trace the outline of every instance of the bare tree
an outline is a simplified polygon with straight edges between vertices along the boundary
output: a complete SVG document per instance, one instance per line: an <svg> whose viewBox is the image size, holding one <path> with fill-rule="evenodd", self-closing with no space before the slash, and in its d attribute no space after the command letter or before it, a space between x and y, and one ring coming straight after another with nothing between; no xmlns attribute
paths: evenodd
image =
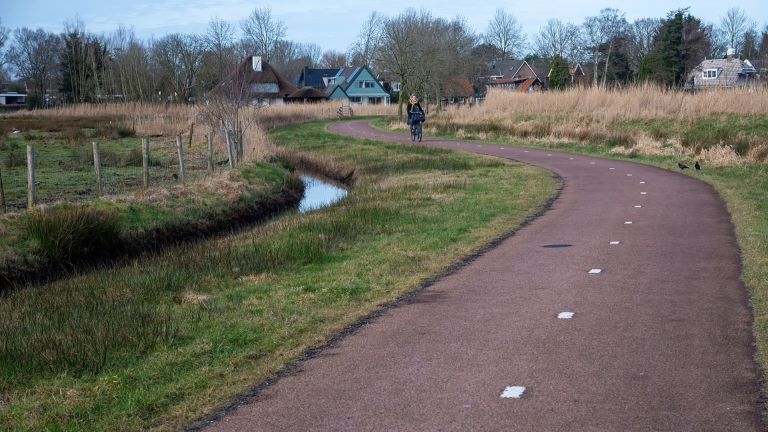
<svg viewBox="0 0 768 432"><path fill-rule="evenodd" d="M643 57L652 49L654 39L658 32L661 25L661 20L657 18L641 18L636 20L629 26L628 33L628 40L627 49L631 67L634 73L637 73Z"/></svg>
<svg viewBox="0 0 768 432"><path fill-rule="evenodd" d="M410 82L420 65L424 52L432 48L425 45L422 37L425 29L427 29L432 18L428 11L422 10L418 12L412 8L408 8L398 16L386 20L383 29L380 49L378 51L377 62L396 80L401 83L398 106L398 115L401 119L404 96L412 87Z"/></svg>
<svg viewBox="0 0 768 432"><path fill-rule="evenodd" d="M580 37L580 32L578 27L571 23L565 23L557 19L550 19L545 26L540 29L539 33L534 36L534 43L538 55L548 63L557 55L563 58L569 63L573 63L578 56Z"/></svg>
<svg viewBox="0 0 768 432"><path fill-rule="evenodd" d="M522 50L526 41L526 37L522 30L522 25L512 13L506 13L503 8L498 8L489 23L484 36L486 43L495 46L503 56L502 60L506 60L512 58Z"/></svg>
<svg viewBox="0 0 768 432"><path fill-rule="evenodd" d="M172 89L177 100L186 102L193 94L193 89L197 82L197 76L202 63L205 46L203 39L199 35L174 33L166 36L156 42L153 51L153 58L163 73L165 83Z"/></svg>
<svg viewBox="0 0 768 432"><path fill-rule="evenodd" d="M234 166L235 162L242 156L242 147L238 145L238 134L233 133L238 130L243 133L256 123L259 115L265 105L257 102L264 97L263 89L253 83L253 77L255 73L253 66L253 57L248 57L217 86L206 95L205 103L199 105L198 117L202 123L207 125L213 130L220 130L227 142L228 146L230 166Z"/></svg>
<svg viewBox="0 0 768 432"><path fill-rule="evenodd" d="M134 30L120 25L117 30L105 39L105 44L109 47L110 59L105 68L105 82L108 87L107 93L126 100L141 101L152 101L157 92L157 79L150 58L150 48L149 43L145 43L136 37Z"/></svg>
<svg viewBox="0 0 768 432"><path fill-rule="evenodd" d="M5 80L5 75L4 68L8 61L5 49L5 46L10 36L10 29L2 26L2 20L0 17L0 80Z"/></svg>
<svg viewBox="0 0 768 432"><path fill-rule="evenodd" d="M745 11L735 7L733 7L728 9L725 16L720 19L720 28L725 34L725 36L730 44L730 48L733 48L740 52L743 46L744 38L745 33L751 28L757 27L756 25Z"/></svg>
<svg viewBox="0 0 768 432"><path fill-rule="evenodd" d="M59 55L61 51L61 40L59 36L51 32L47 32L42 29L32 30L24 26L14 30L14 42L8 53L10 63L14 66L16 73L24 81L28 88L32 88L34 93L38 98L37 106L42 107L45 102L43 98L49 88L53 88L53 81L58 77Z"/></svg>
<svg viewBox="0 0 768 432"><path fill-rule="evenodd" d="M347 56L343 53L332 50L328 50L323 53L321 59L319 63L319 68L339 68L343 67L347 65Z"/></svg>
<svg viewBox="0 0 768 432"><path fill-rule="evenodd" d="M387 21L385 16L373 10L365 22L364 22L355 42L348 48L347 58L354 64L364 66L371 67L376 58L383 39L384 26Z"/></svg>
<svg viewBox="0 0 768 432"><path fill-rule="evenodd" d="M601 52L604 56L604 61L603 86L607 85L606 84L611 57L613 51L621 38L625 37L628 26L625 18L625 14L617 9L606 8L601 10L599 17L589 17L585 22L585 34L594 33L596 37L590 37L593 46L591 47L594 51L594 84L597 84L598 74L598 63ZM596 29L590 30L588 29L595 25ZM592 20L592 26L586 25Z"/></svg>
<svg viewBox="0 0 768 432"><path fill-rule="evenodd" d="M273 56L277 47L278 42L282 40L286 33L286 28L283 22L272 17L271 8L267 6L260 8L255 8L249 17L241 22L241 28L245 36L253 45L256 51L249 54L261 56L268 63L273 63Z"/></svg>
<svg viewBox="0 0 768 432"><path fill-rule="evenodd" d="M220 83L238 64L238 58L234 47L235 41L235 29L230 22L215 16L209 22L206 35L204 41L207 49L210 53L211 57L215 64L215 78L216 84Z"/></svg>

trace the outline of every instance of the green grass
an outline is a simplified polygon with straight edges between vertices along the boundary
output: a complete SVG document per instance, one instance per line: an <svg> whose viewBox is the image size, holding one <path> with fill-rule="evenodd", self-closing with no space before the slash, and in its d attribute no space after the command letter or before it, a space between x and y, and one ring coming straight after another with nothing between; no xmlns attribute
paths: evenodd
<svg viewBox="0 0 768 432"><path fill-rule="evenodd" d="M0 304L0 430L176 430L223 405L356 322L445 271L449 266L509 232L540 211L554 197L561 181L547 172L530 166L467 153L344 137L327 132L322 123L294 126L274 131L270 136L290 160L313 156L328 157L357 172L356 186L335 206L303 214L292 214L232 236L187 245L153 257L137 259L117 267L6 295Z"/></svg>
<svg viewBox="0 0 768 432"><path fill-rule="evenodd" d="M753 330L756 340L756 357L762 369L764 380L768 365L768 166L759 164L744 164L739 166L719 167L704 166L701 171L689 170L682 173L712 184L718 191L730 213L735 228L737 240L742 252L742 279L747 287L754 318ZM604 142L542 144L534 141L467 138L461 139L509 145L550 148L569 152L616 159L624 159L665 168L678 172L677 164L681 160L668 156L645 156L635 153L625 155L609 152L614 143ZM735 129L743 131L741 135L768 134L768 119L764 116L712 116L698 120L687 127L685 134L715 136L728 128L728 124L739 126ZM636 121L633 126L659 130L659 136L665 136L680 125L670 121ZM388 122L382 120L373 124L386 131ZM444 134L440 137L456 139L456 134ZM693 166L693 160L684 160L689 165Z"/></svg>

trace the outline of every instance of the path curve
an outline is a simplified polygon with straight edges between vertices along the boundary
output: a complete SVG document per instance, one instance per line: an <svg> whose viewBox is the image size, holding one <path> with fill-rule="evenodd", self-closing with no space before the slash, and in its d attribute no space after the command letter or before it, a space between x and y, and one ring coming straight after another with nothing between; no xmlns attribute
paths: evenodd
<svg viewBox="0 0 768 432"><path fill-rule="evenodd" d="M550 210L500 245L453 274L441 280L313 358L210 427L207 431L296 431L313 430L358 431L495 430L544 431L762 431L758 368L753 359L752 319L746 288L740 280L740 256L729 214L714 188L692 177L650 166L547 150L425 138L421 145L446 147L512 159L552 170L564 178L565 188ZM328 129L342 134L404 142L410 137L375 130L363 121L333 123ZM558 318L562 312L574 313L570 319Z"/></svg>

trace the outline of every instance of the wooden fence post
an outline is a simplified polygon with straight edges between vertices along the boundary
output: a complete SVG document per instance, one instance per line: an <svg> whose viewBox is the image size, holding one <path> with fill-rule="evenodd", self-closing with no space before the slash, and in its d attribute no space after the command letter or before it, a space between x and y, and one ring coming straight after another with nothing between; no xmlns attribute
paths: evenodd
<svg viewBox="0 0 768 432"><path fill-rule="evenodd" d="M211 176L213 173L213 145L214 133L212 130L208 135L208 172Z"/></svg>
<svg viewBox="0 0 768 432"><path fill-rule="evenodd" d="M142 138L142 153L143 175L143 182L144 188L149 188L149 165L150 161L149 144L149 138Z"/></svg>
<svg viewBox="0 0 768 432"><path fill-rule="evenodd" d="M102 197L102 181L101 170L100 151L98 142L92 142L93 148L94 166L96 178L96 193L98 198Z"/></svg>
<svg viewBox="0 0 768 432"><path fill-rule="evenodd" d="M184 184L185 179L184 178L185 171L184 167L183 144L182 136L178 134L177 138L177 142L179 159L179 172L178 177L180 184Z"/></svg>
<svg viewBox="0 0 768 432"><path fill-rule="evenodd" d="M35 170L34 151L33 146L27 145L27 154L28 176L28 210L33 208L35 204L35 183L34 168Z"/></svg>
<svg viewBox="0 0 768 432"><path fill-rule="evenodd" d="M5 212L6 214L6 205L4 192L4 188L2 180L2 176L0 172L0 212L4 214Z"/></svg>
<svg viewBox="0 0 768 432"><path fill-rule="evenodd" d="M244 151L242 137L243 139L242 126L242 122L238 120L237 125L237 146L238 158L238 162L242 160Z"/></svg>
<svg viewBox="0 0 768 432"><path fill-rule="evenodd" d="M226 140L228 152L229 160L229 164L230 168L234 168L234 155L233 151L232 144L231 134L229 130L226 130Z"/></svg>

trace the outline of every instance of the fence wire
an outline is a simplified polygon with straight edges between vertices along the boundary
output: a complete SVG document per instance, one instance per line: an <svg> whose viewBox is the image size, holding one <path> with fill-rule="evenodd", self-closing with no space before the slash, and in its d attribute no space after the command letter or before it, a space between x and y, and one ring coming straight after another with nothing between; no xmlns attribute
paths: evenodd
<svg viewBox="0 0 768 432"><path fill-rule="evenodd" d="M97 197L97 186L92 145L88 144L72 149L68 152L52 151L43 145L34 147L35 204L48 204L62 201L78 203L91 201ZM102 187L102 197L128 194L143 188L143 164L141 143L129 146L100 148ZM28 200L28 173L26 149L18 148L13 150L0 152L0 172L7 211L16 211L26 209ZM167 142L150 142L149 183L150 187L167 187L179 184L181 178L177 143ZM189 146L186 142L183 147L184 161L184 183L199 182L208 176L208 144ZM229 169L227 151L224 144L214 145L213 165L214 173Z"/></svg>

